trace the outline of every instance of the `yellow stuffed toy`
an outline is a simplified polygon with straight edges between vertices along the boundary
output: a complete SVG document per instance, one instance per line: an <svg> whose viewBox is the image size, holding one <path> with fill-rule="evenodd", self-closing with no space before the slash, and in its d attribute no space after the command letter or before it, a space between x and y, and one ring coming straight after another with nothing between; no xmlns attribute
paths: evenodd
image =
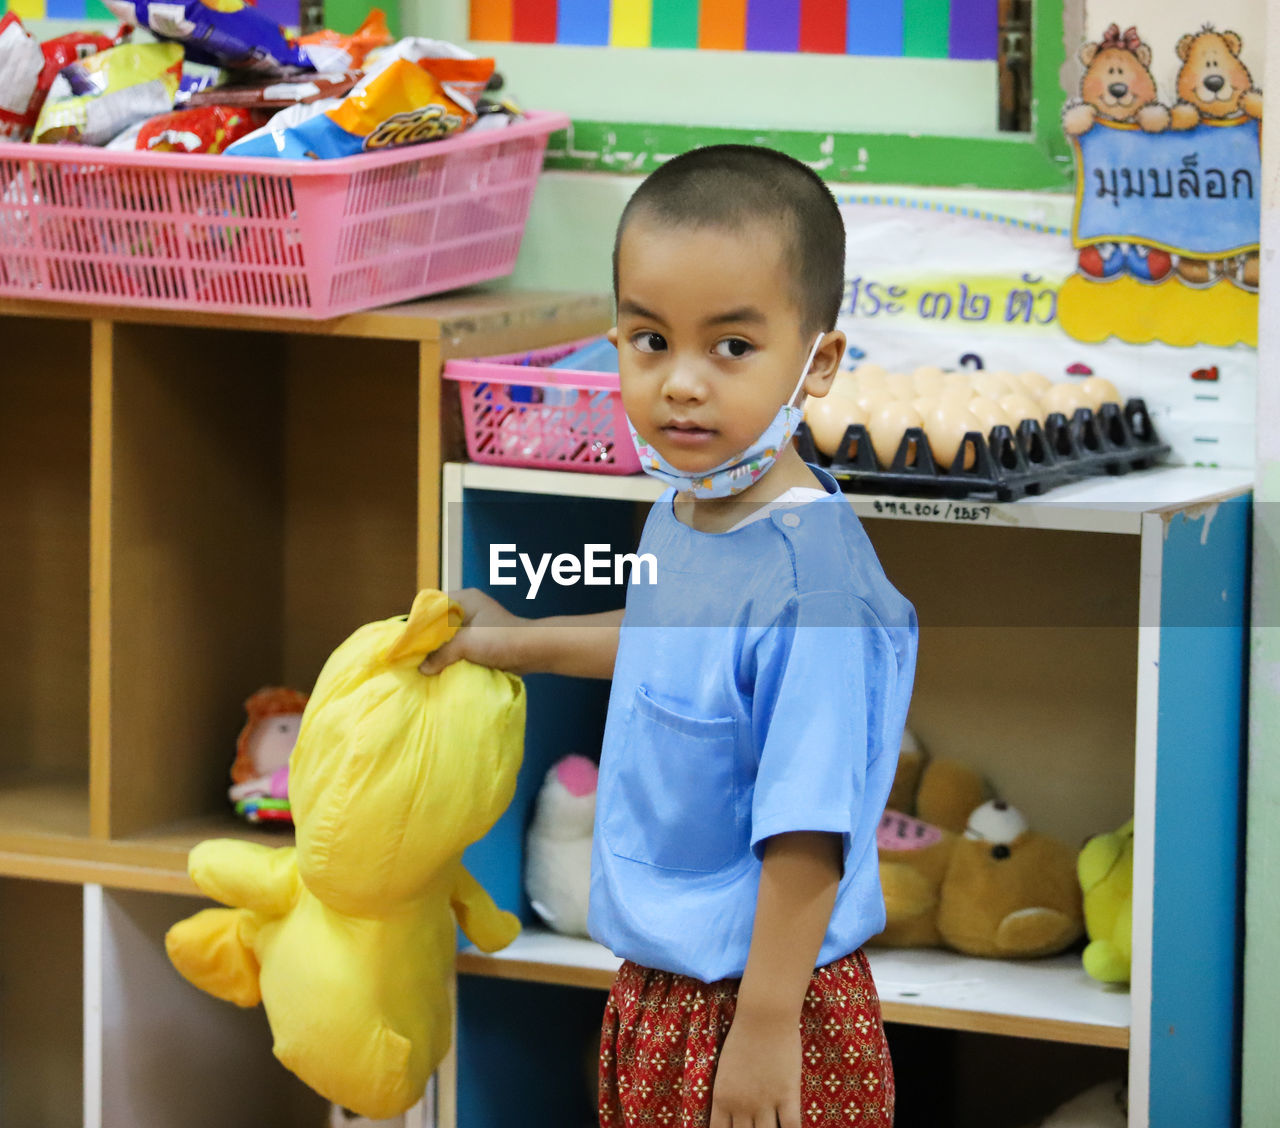
<svg viewBox="0 0 1280 1128"><path fill-rule="evenodd" d="M1093 978L1105 984L1128 984L1131 971L1132 919L1133 819L1115 831L1095 836L1087 841L1077 858L1077 871L1082 890L1085 924L1090 941L1082 956L1085 971Z"/></svg>
<svg viewBox="0 0 1280 1128"><path fill-rule="evenodd" d="M325 1098L375 1120L395 1116L415 1104L450 1044L451 1016L448 987L456 949L455 920L478 947L490 952L509 944L519 932L518 918L499 909L461 863L462 850L489 830L513 797L523 749L525 694L519 678L461 661L428 678L416 669L423 657L454 635L461 621L460 607L430 589L417 595L410 615L365 625L339 646L324 666L307 705L292 758L289 791L296 827L296 847L274 849L240 840L213 840L198 844L189 857L189 872L200 890L231 908L205 910L173 926L165 940L170 959L197 987L242 1006L264 1005L279 1060Z"/></svg>

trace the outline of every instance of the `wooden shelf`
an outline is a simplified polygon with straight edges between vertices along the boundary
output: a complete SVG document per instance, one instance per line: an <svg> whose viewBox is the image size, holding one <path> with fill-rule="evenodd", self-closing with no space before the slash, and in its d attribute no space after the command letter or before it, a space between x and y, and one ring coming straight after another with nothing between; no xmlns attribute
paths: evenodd
<svg viewBox="0 0 1280 1128"><path fill-rule="evenodd" d="M1124 1049L1129 1043L1130 1002L1128 992L1109 990L1087 978L1075 953L1033 962L978 959L944 951L871 949L868 953L886 1021L915 1025ZM591 940L560 936L542 929L529 928L507 949L489 956L470 946L458 953L457 968L460 974L608 990L621 961Z"/></svg>
<svg viewBox="0 0 1280 1128"><path fill-rule="evenodd" d="M1137 535L1141 532L1143 514L1176 511L1209 504L1246 492L1252 485L1252 470L1164 466L1120 476L1085 479L1056 488L1043 495L1006 503L976 500L960 502L851 493L845 495L860 517L896 519L1011 528L1030 528ZM646 475L616 476L463 463L460 469L462 488L578 498L653 502L666 487Z"/></svg>
<svg viewBox="0 0 1280 1128"><path fill-rule="evenodd" d="M158 310L30 300L0 299L0 317L79 321L108 320L122 325L126 323L272 332L319 337L349 337L386 340L439 341L442 356L471 356L574 339L601 331L611 320L612 298L606 293L515 291L479 286L438 296L324 320L231 315L188 310ZM541 338L538 344L523 344L536 337Z"/></svg>

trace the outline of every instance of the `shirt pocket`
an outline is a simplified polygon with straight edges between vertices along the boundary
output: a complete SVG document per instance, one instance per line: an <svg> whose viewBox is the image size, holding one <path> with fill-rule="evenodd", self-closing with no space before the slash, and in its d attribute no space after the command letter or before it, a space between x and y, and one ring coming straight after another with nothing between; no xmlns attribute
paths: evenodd
<svg viewBox="0 0 1280 1128"><path fill-rule="evenodd" d="M709 873L723 868L747 848L749 828L739 816L742 787L737 752L738 722L731 716L697 718L678 713L656 701L643 685L636 688L625 746L617 761L609 795L603 797L606 813L601 825L610 850L618 856L660 868Z"/></svg>

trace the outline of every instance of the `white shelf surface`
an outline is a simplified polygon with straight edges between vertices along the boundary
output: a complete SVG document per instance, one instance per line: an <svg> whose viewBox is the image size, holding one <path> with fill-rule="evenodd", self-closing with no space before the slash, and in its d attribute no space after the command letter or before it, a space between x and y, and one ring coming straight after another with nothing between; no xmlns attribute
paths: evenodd
<svg viewBox="0 0 1280 1128"><path fill-rule="evenodd" d="M1252 469L1163 466L1122 475L1088 478L1061 485L1041 495L1005 503L976 499L961 501L855 493L845 495L860 517L917 520L951 523L1115 533L1138 535L1145 513L1176 512L1209 505L1253 488ZM459 467L462 488L569 497L652 502L666 487L646 475L622 476L461 463Z"/></svg>
<svg viewBox="0 0 1280 1128"><path fill-rule="evenodd" d="M886 1021L1121 1048L1128 1046L1131 1000L1127 991L1106 988L1087 977L1076 953L1038 960L1016 961L973 958L941 950L867 949ZM621 962L603 947L589 940L561 936L539 928L527 928L511 946L488 956L469 946L458 955L460 973L584 987L607 988Z"/></svg>

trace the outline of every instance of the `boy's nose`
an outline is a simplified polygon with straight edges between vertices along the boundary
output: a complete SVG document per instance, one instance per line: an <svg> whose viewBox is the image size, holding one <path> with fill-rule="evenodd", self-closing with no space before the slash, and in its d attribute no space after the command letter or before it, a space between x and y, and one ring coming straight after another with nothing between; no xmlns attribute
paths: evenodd
<svg viewBox="0 0 1280 1128"><path fill-rule="evenodd" d="M677 364L672 366L663 385L663 392L666 398L679 402L697 401L702 399L705 393L705 383L690 366Z"/></svg>

